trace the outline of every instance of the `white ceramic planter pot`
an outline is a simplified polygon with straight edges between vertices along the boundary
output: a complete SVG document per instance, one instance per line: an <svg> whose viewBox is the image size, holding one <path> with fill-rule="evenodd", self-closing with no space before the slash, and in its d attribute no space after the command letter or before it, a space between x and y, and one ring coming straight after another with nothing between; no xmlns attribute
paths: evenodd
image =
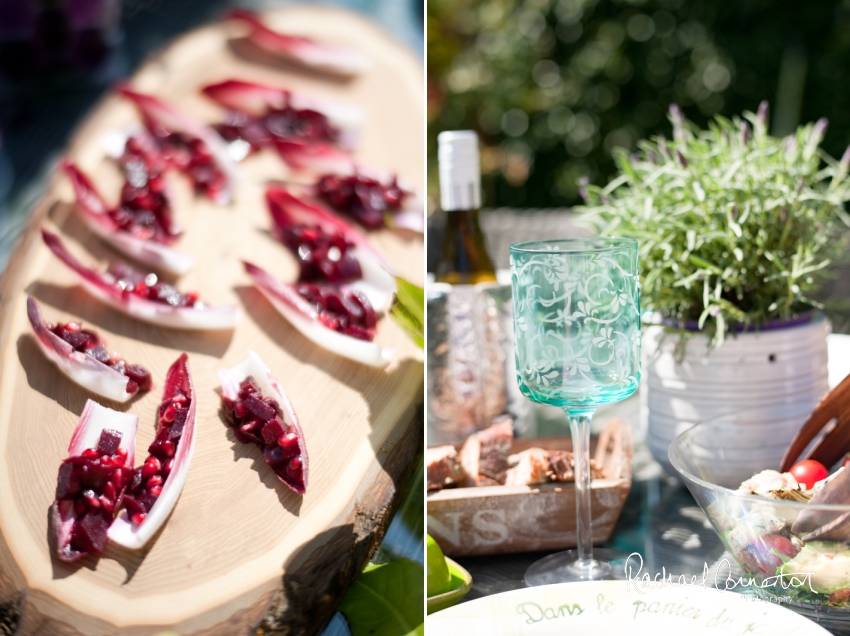
<svg viewBox="0 0 850 636"><path fill-rule="evenodd" d="M676 356L677 335L665 335L661 327L648 327L643 342L648 355L644 370L646 386L647 442L654 458L672 475L677 475L669 462L667 453L670 442L679 434L696 424L726 415L743 414L736 417L734 431L744 461L756 461L761 465L778 467L785 450L809 413L828 390L827 350L826 337L830 331L829 321L819 315L804 324L731 335L719 349L708 352L708 337L696 334L689 339L683 357Z"/></svg>

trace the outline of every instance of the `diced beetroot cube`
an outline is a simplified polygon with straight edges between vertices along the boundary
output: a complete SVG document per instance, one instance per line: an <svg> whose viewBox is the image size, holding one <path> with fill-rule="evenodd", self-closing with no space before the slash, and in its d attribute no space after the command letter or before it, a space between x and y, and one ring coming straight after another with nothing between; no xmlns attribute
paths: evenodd
<svg viewBox="0 0 850 636"><path fill-rule="evenodd" d="M152 387L152 379L149 371L139 365L127 365L123 373L138 385L139 389L143 391L149 391Z"/></svg>
<svg viewBox="0 0 850 636"><path fill-rule="evenodd" d="M251 412L263 420L268 420L276 415L274 409L260 399L253 395L244 400L245 407Z"/></svg>
<svg viewBox="0 0 850 636"><path fill-rule="evenodd" d="M111 455L115 455L120 445L123 436L120 432L110 429L104 429L101 433L97 448L97 451L102 454Z"/></svg>
<svg viewBox="0 0 850 636"><path fill-rule="evenodd" d="M105 546L107 538L107 531L110 523L102 514L87 514L79 522L75 524L71 542L82 552L102 552Z"/></svg>
<svg viewBox="0 0 850 636"><path fill-rule="evenodd" d="M265 424L262 430L262 437L266 445L276 445L278 440L285 432L279 421L275 416Z"/></svg>

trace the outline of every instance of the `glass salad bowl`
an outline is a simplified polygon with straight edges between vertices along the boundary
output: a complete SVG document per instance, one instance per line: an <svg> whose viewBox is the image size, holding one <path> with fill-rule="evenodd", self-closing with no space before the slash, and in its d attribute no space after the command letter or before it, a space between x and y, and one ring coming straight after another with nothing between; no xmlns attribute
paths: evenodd
<svg viewBox="0 0 850 636"><path fill-rule="evenodd" d="M736 591L749 592L765 600L780 603L815 620L834 633L850 634L850 469L835 471L820 485L816 485L811 502L804 499L811 494L790 488L774 490L773 496L790 497L786 499L745 493L737 490L743 481L766 469L778 470L778 461L770 466L756 458L748 466L740 460L748 448L742 444L733 416L697 425L678 436L669 446L669 459L708 518L730 554L744 572L743 578L734 578ZM727 580L719 580L720 589L733 587ZM823 498L833 503L822 503Z"/></svg>

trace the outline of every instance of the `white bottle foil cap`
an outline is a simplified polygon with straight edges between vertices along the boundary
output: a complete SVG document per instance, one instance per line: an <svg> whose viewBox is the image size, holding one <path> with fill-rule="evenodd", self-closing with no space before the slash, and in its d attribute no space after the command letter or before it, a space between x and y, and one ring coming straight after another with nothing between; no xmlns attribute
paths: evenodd
<svg viewBox="0 0 850 636"><path fill-rule="evenodd" d="M443 211L477 209L481 207L481 183L477 132L468 131L446 131L438 134L438 153L441 205Z"/></svg>

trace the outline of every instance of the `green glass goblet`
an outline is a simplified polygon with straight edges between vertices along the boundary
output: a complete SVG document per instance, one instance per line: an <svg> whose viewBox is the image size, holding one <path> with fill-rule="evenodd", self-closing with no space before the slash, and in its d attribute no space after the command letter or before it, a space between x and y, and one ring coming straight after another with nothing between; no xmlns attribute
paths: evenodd
<svg viewBox="0 0 850 636"><path fill-rule="evenodd" d="M581 238L518 243L510 247L517 375L520 391L532 401L562 407L569 418L575 462L577 549L553 554L532 564L525 574L526 585L539 585L559 582L613 579L619 574L606 562L620 558L619 554L599 550L594 558L591 529L590 457L589 448L591 419L597 407L625 399L637 389L640 378L640 327L638 256L637 240L623 238Z"/></svg>

